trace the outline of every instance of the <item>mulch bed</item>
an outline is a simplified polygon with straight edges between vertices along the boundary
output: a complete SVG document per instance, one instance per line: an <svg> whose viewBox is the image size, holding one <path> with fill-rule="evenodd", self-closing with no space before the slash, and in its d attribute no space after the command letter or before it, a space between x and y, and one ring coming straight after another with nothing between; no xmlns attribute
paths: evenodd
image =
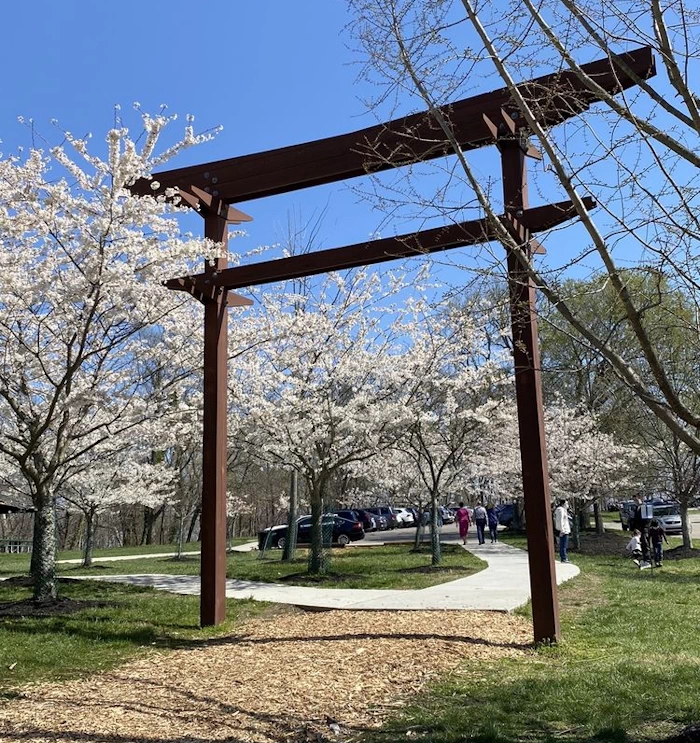
<svg viewBox="0 0 700 743"><path fill-rule="evenodd" d="M700 549L695 548L686 550L681 546L670 549L665 549L663 554L664 560L679 560L691 558L696 558L700 557Z"/></svg>
<svg viewBox="0 0 700 743"><path fill-rule="evenodd" d="M89 608L101 608L115 605L109 602L90 600L76 600L58 597L54 602L36 604L32 599L10 602L0 602L0 617L29 617L33 618L65 615L74 613Z"/></svg>
<svg viewBox="0 0 700 743"><path fill-rule="evenodd" d="M375 728L429 680L448 672L464 661L516 657L529 651L533 628L523 617L491 612L333 612L311 613L294 610L271 618L251 620L233 635L209 641L206 646L163 654L148 650L144 658L79 681L31 685L20 689L20 696L0 704L0 740L4 743L43 741L133 741L153 743L220 740L260 743L344 741L367 729ZM337 721L339 734L329 725Z"/></svg>

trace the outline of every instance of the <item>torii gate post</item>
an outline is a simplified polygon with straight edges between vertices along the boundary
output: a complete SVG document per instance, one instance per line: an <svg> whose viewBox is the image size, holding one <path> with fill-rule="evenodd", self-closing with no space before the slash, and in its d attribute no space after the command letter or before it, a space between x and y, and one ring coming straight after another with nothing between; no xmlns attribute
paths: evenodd
<svg viewBox="0 0 700 743"><path fill-rule="evenodd" d="M228 326L227 292L220 289L204 302L203 419L201 541L201 589L200 618L202 626L219 625L225 618L226 542L227 420L227 390ZM215 211L205 214L205 237L222 245L225 252L228 246L228 222ZM209 276L229 265L225 255L207 263L204 273Z"/></svg>
<svg viewBox="0 0 700 743"><path fill-rule="evenodd" d="M534 633L535 639L556 642L560 639L560 632L556 572L552 547L553 540L548 469L544 424L540 358L536 314L536 287L513 249L508 249L507 261L516 392L525 513L528 537L529 565ZM501 155L504 202L506 213L519 217L528 207L526 156L528 151L526 140L510 138L499 138L498 145ZM532 250L528 240L522 247L530 257Z"/></svg>
<svg viewBox="0 0 700 743"><path fill-rule="evenodd" d="M180 197L203 216L205 237L222 246L222 256L206 262L201 284L185 289L204 305L203 382L202 489L201 522L201 575L200 626L216 626L225 620L226 562L227 422L228 308L252 305L251 300L214 285L213 277L228 267L228 225L250 221L250 217L220 201L216 196L192 186L188 191L180 188Z"/></svg>

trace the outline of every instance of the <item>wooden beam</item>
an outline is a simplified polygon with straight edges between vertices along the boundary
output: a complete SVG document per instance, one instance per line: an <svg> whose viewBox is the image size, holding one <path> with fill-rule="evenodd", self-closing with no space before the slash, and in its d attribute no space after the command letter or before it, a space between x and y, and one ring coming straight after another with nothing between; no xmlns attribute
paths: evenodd
<svg viewBox="0 0 700 743"><path fill-rule="evenodd" d="M437 252L497 240L497 233L488 219L478 219L460 223L373 241L225 269L210 276L202 274L165 281L167 288L192 292L191 287L208 297L215 286L229 290L308 276ZM533 252L544 252L542 246L531 237L532 233L540 232L563 223L576 215L576 210L569 201L512 212L500 218L521 242L531 241ZM586 196L583 201L587 209L592 209L596 203Z"/></svg>
<svg viewBox="0 0 700 743"><path fill-rule="evenodd" d="M449 154L451 150L435 120L424 111L351 133L274 150L161 172L153 175L159 184L159 189L151 190L152 180L141 179L132 186L132 191L142 195L162 193L166 188L199 189L227 203L236 203L347 179ZM484 114L493 122L503 122L502 109L521 129L526 125L506 88L448 104L440 112L449 119L461 149L468 150L493 144L493 134L484 120ZM598 99L573 72L566 70L521 83L520 88L544 126L552 126L578 114ZM608 92L614 93L634 85L634 81L609 59L605 58L582 66L583 71ZM640 79L655 75L654 55L648 46L619 56Z"/></svg>

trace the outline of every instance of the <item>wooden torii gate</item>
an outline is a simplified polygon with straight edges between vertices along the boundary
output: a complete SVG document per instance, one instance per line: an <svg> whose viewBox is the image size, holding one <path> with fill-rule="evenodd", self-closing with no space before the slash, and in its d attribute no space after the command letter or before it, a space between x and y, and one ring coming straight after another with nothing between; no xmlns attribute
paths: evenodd
<svg viewBox="0 0 700 743"><path fill-rule="evenodd" d="M487 219L477 219L419 232L233 268L222 258L206 265L203 273L166 281L167 288L188 292L204 304L204 392L201 592L200 615L202 626L219 624L225 617L226 546L227 390L227 307L252 304L232 290L483 243L496 239L495 227ZM176 187L183 200L204 216L205 236L227 248L228 226L252 219L231 204L352 178L452 153L435 119L425 112L347 134L270 151L157 173L158 188L153 189L151 180L140 179L131 189L140 195L157 194ZM508 250L507 258L520 441L535 641L556 642L559 638L559 622L535 305L535 287L514 250ZM525 156L540 156L528 141L529 129L506 88L452 103L439 111L448 119L462 151L497 144L501 157L505 213L500 219L527 255L542 251L532 236L577 216L571 201L530 208L528 200ZM533 79L518 86L544 126L553 126L579 114L601 97L570 70ZM600 89L614 94L656 74L651 48L646 47L609 59L602 59L581 67ZM588 210L596 205L589 197L583 200Z"/></svg>

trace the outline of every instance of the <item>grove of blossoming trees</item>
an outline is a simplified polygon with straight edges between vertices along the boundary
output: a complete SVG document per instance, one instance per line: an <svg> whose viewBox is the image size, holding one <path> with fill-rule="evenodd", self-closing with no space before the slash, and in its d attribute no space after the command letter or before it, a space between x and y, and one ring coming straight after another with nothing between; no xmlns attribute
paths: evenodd
<svg viewBox="0 0 700 743"><path fill-rule="evenodd" d="M42 601L55 598L55 509L58 492L85 474L88 459L100 460L100 451L119 436L147 437L140 426L168 415L172 385L191 369L188 365L188 340L192 308L159 285L165 277L187 270L193 260L212 253L212 245L205 240L182 236L175 214L179 209L163 199L136 199L125 187L184 148L208 139L209 135L195 135L189 120L183 138L159 155L156 150L163 131L172 118L144 115L139 138L120 125L107 133L106 156L92 155L87 142L64 132L64 143L46 152L34 149L25 154L0 158L0 453L19 475L36 508L33 564L35 600ZM163 328L162 343L153 344L148 333L155 327ZM168 370L155 385L153 377L155 368Z"/></svg>

